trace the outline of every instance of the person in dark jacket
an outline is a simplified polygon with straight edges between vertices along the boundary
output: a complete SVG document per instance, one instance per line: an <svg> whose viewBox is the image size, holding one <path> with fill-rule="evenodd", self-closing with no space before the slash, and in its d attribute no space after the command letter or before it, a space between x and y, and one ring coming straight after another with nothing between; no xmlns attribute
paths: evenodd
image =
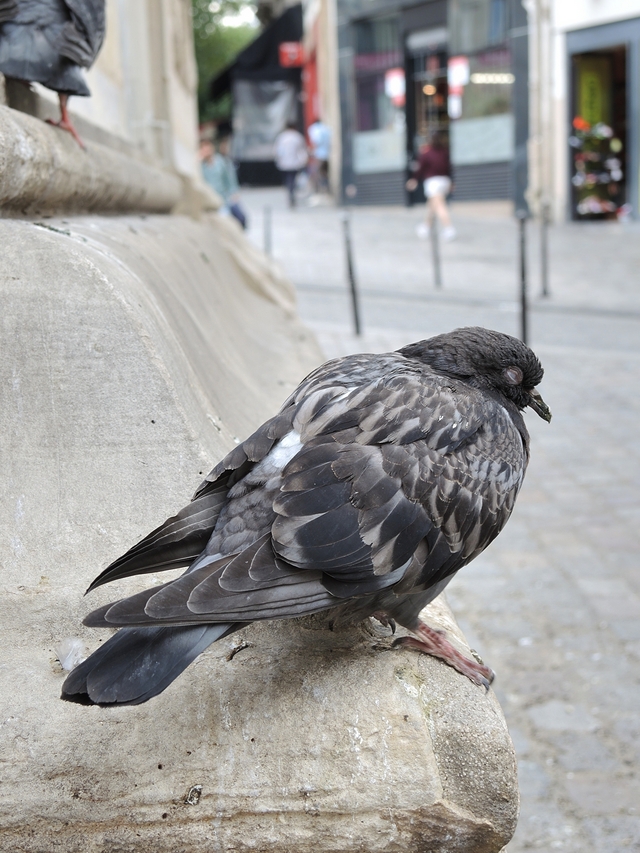
<svg viewBox="0 0 640 853"><path fill-rule="evenodd" d="M426 239L429 235L434 216L438 218L442 226L442 236L444 240L453 240L456 236L456 231L452 224L447 206L446 198L452 189L451 168L448 148L440 132L436 132L432 135L430 143L421 150L418 165L412 176L407 182L406 187L411 192L415 190L419 180L423 182L425 195L427 200L426 211L426 221L418 225L417 230L418 236L422 239Z"/></svg>

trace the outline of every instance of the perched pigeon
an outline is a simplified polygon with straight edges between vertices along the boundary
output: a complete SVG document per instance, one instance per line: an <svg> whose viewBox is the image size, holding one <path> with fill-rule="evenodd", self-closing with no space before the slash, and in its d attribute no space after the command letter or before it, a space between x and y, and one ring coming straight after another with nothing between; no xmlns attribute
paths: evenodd
<svg viewBox="0 0 640 853"><path fill-rule="evenodd" d="M463 656L439 633L419 620L420 611L443 589L457 571L487 547L506 523L521 485L529 457L529 438L521 412L527 405L549 422L551 413L535 388L544 374L538 358L522 342L504 334L476 327L459 329L382 355L361 354L329 361L307 377L276 414L213 469L186 508L167 521L100 574L89 590L114 579L188 565L188 570L178 579L97 609L84 620L86 625L122 629L67 676L61 698L85 703L138 704L160 693L210 644L255 620L296 617L331 609L335 624L359 621L372 615L392 625L397 622L416 635L397 641L441 658L475 682L487 686L494 675L488 668Z"/></svg>
<svg viewBox="0 0 640 853"><path fill-rule="evenodd" d="M70 132L80 145L84 146L69 118L67 104L69 95L91 95L81 70L92 65L101 47L105 33L105 0L0 0L0 72L7 77L29 82L38 82L58 93L62 119L52 123Z"/></svg>

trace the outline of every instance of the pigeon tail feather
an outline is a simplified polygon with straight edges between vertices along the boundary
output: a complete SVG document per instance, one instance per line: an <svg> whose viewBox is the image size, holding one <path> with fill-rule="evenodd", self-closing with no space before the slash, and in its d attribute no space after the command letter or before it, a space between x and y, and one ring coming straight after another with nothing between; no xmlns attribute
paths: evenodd
<svg viewBox="0 0 640 853"><path fill-rule="evenodd" d="M119 631L71 672L63 684L61 698L81 704L118 705L140 704L164 691L209 645L243 627L244 623L175 627L126 628Z"/></svg>
<svg viewBox="0 0 640 853"><path fill-rule="evenodd" d="M110 581L140 574L162 571L188 565L200 555L207 544L226 498L226 488L209 493L193 501L177 514L167 520L105 569L88 587L87 593Z"/></svg>

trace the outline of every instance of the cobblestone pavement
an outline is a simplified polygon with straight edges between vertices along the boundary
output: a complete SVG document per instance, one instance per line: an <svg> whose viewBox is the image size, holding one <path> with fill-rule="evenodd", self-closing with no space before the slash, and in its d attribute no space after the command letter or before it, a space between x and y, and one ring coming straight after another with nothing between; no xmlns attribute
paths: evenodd
<svg viewBox="0 0 640 853"><path fill-rule="evenodd" d="M614 224L556 225L550 231L551 297L538 298L535 225L529 225L532 308L530 341L547 369L541 392L555 415L550 425L530 414L527 418L532 437L532 461L514 515L497 541L450 584L448 598L469 641L497 672L496 686L519 757L521 816L509 853L532 850L607 853L640 850L640 438L640 227ZM356 269L361 289L365 333L358 340L351 331L345 281L340 212L326 205L286 211L281 190L250 190L243 194L252 222L249 237L262 245L262 214L265 204L272 207L274 254L298 288L300 315L316 332L328 357L355 351L384 351L460 325L481 324L517 335L516 284L516 227L504 204L452 206L459 239L443 246L443 290L434 291L427 246L414 233L421 211L398 208L354 209L353 238Z"/></svg>

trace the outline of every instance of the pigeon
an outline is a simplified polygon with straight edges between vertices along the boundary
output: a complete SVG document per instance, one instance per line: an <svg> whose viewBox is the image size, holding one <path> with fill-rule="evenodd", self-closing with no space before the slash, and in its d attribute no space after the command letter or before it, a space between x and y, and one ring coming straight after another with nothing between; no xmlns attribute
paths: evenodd
<svg viewBox="0 0 640 853"><path fill-rule="evenodd" d="M91 705L139 704L160 693L212 643L257 620L287 619L326 611L328 628L356 623L373 616L393 629L398 623L411 633L394 642L438 657L487 690L494 673L486 666L459 653L443 634L420 620L420 611L444 589L456 572L482 552L501 531L512 511L529 459L529 437L521 412L528 406L548 422L552 415L536 388L543 376L542 366L532 351L518 339L476 326L432 337L387 354L358 354L332 360L313 371L285 402L279 412L233 449L208 475L189 504L105 569L86 590L129 576L188 566L180 577L94 610L83 620L86 626L120 629L66 677L61 698Z"/></svg>
<svg viewBox="0 0 640 853"><path fill-rule="evenodd" d="M105 0L0 0L0 70L6 77L29 82L38 82L58 93L61 117L57 122L49 122L69 132L83 149L83 144L68 115L67 103L70 95L90 96L90 91L80 70L92 65L103 43L105 32Z"/></svg>

